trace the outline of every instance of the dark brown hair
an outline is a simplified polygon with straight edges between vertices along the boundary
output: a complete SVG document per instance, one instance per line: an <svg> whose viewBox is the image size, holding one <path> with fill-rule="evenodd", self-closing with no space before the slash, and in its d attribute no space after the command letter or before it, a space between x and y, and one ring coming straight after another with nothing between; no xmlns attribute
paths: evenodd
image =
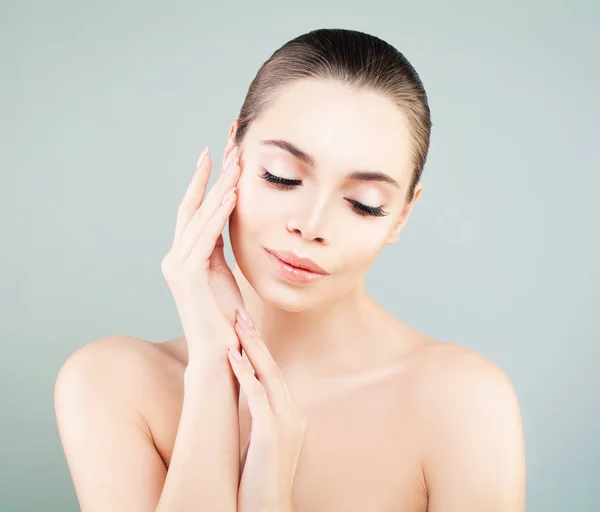
<svg viewBox="0 0 600 512"><path fill-rule="evenodd" d="M413 174L406 200L412 201L415 188L421 177L428 153L432 123L426 93L418 74L403 54L388 43L372 35L349 29L318 29L294 38L275 51L261 67L250 85L238 118L239 124L234 143L240 146L249 127L284 86L305 78L314 79L337 80L356 88L378 92L392 101L407 117L411 129L413 152Z"/></svg>

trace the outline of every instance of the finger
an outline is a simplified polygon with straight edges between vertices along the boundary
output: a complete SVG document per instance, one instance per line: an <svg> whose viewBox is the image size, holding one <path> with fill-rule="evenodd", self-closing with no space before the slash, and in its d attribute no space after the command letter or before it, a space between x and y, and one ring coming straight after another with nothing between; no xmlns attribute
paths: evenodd
<svg viewBox="0 0 600 512"><path fill-rule="evenodd" d="M289 391L280 368L272 357L266 345L260 336L255 325L251 320L247 311L240 306L234 326L242 347L244 350L255 372L258 379L265 389L271 407L276 417L282 418L290 414L288 395ZM250 324L247 322L241 314L243 312Z"/></svg>
<svg viewBox="0 0 600 512"><path fill-rule="evenodd" d="M255 376L252 368L248 361L244 360L241 355L237 350L230 346L228 350L228 356L235 375L238 380L243 391L247 398L249 408L253 422L262 423L271 419L273 415L266 392L263 386Z"/></svg>
<svg viewBox="0 0 600 512"><path fill-rule="evenodd" d="M241 324L244 317L238 313L234 326L244 352L249 359L259 379L264 385L272 406L278 414L288 413L293 417L297 414L302 414L300 407L286 381L281 369L273 357L246 309L240 305L239 312L244 312L250 323L245 331Z"/></svg>
<svg viewBox="0 0 600 512"><path fill-rule="evenodd" d="M208 222L220 208L225 195L232 187L236 186L240 175L240 168L235 153L232 153L227 170L219 179L211 189L204 200L201 207L195 213L182 234L175 250L178 255L181 259L187 258L198 240L201 236L202 231Z"/></svg>
<svg viewBox="0 0 600 512"><path fill-rule="evenodd" d="M225 163L227 159L227 158L234 146L234 145L233 141L229 141L224 151L224 152L221 165L222 170L225 166Z"/></svg>
<svg viewBox="0 0 600 512"><path fill-rule="evenodd" d="M209 257L210 268L216 272L228 276L231 270L227 261L226 260L224 252L224 239L222 231L225 229L223 227L215 242L213 251ZM235 309L232 311L227 313L227 316L233 325L235 313ZM234 203L233 207L235 208L235 204L237 200L237 198L233 199ZM223 223L224 226L226 224L226 220ZM231 212L227 215L230 216Z"/></svg>
<svg viewBox="0 0 600 512"><path fill-rule="evenodd" d="M179 239L181 234L192 218L194 214L201 205L207 185L210 172L211 162L209 152L209 146L207 146L199 156L196 169L182 200L179 206L173 243L175 244Z"/></svg>
<svg viewBox="0 0 600 512"><path fill-rule="evenodd" d="M183 259L187 257L198 239L202 230L208 221L219 207L222 200L225 194L232 186L236 184L239 177L239 171L237 168L237 160L235 154L231 152L226 168L227 172L221 173L218 180L211 188L199 209L197 209L181 236L178 244L174 249L177 254Z"/></svg>
<svg viewBox="0 0 600 512"><path fill-rule="evenodd" d="M216 244L222 234L225 225L235 206L237 198L237 188L233 189L222 204L219 209L207 223L205 227L189 254L189 258L194 261L201 261L208 260L215 249ZM218 250L222 251L222 247Z"/></svg>
<svg viewBox="0 0 600 512"><path fill-rule="evenodd" d="M240 455L240 476L243 472L244 468L247 457L249 447L251 439L251 436L249 436L243 449Z"/></svg>
<svg viewBox="0 0 600 512"><path fill-rule="evenodd" d="M174 239L174 243L180 238L181 234L191 219L202 203L206 188L212 165L212 159L209 154L210 147L208 145L201 153L198 159L195 173L180 205L177 221ZM225 149L220 171L223 172L227 158L234 146L231 140Z"/></svg>

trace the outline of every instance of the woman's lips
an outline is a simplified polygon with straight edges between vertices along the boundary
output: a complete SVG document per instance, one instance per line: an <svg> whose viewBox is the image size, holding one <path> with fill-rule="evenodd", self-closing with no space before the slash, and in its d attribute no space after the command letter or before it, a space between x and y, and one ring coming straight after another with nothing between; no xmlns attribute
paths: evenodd
<svg viewBox="0 0 600 512"><path fill-rule="evenodd" d="M295 267L283 261L273 254L266 250L265 251L268 257L277 273L284 278L293 282L304 283L313 282L328 276L296 267Z"/></svg>
<svg viewBox="0 0 600 512"><path fill-rule="evenodd" d="M309 271L320 274L329 274L324 269L311 259L307 257L301 257L290 251L280 250L276 250L265 247L266 250L284 262L293 267Z"/></svg>

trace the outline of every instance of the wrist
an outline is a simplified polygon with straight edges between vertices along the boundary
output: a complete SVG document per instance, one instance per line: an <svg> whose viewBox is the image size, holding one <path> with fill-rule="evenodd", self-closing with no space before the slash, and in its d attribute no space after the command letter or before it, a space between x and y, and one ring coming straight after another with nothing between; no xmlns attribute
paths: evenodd
<svg viewBox="0 0 600 512"><path fill-rule="evenodd" d="M241 351L241 344L236 334L232 332L232 335L221 338L217 341L212 340L193 338L186 338L188 357L189 363L202 365L206 362L210 363L223 358L227 361L227 357L228 347L231 346Z"/></svg>
<svg viewBox="0 0 600 512"><path fill-rule="evenodd" d="M218 373L222 373L224 369L231 369L228 356L228 345L224 344L217 347L204 348L188 352L188 361L185 373L185 377L192 377L196 375L200 375ZM237 344L231 346L240 350L239 340Z"/></svg>

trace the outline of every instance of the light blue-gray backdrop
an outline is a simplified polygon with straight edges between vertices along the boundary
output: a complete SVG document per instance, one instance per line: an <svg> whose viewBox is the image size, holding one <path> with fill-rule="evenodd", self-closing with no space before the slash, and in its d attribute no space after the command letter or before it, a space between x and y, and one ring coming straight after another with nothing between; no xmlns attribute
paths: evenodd
<svg viewBox="0 0 600 512"><path fill-rule="evenodd" d="M64 1L0 2L0 138L1 313L2 367L0 374L1 432L0 511L71 511L79 510L57 432L53 407L53 384L60 365L79 346L110 334L130 334L158 342L181 334L176 310L159 265L171 242L176 209L190 179L199 153L208 143L220 163L228 129L259 66L283 42L315 28L351 28L378 35L404 52L421 76L429 96L434 124L423 194L397 245L385 249L368 275L367 286L392 314L437 339L463 344L498 363L512 379L521 403L527 454L527 510L533 512L590 512L600 510L599 311L599 117L600 6L593 1L446 2L442 1L304 2Z"/></svg>

